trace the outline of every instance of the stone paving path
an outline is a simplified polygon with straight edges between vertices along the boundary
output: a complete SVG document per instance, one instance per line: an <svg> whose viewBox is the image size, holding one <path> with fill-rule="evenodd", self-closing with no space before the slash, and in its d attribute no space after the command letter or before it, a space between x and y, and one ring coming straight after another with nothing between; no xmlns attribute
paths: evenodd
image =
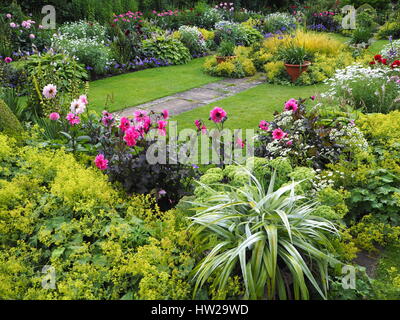
<svg viewBox="0 0 400 320"><path fill-rule="evenodd" d="M132 116L135 110L152 110L156 112L160 112L165 109L168 109L171 115L175 115L218 101L254 87L264 82L266 80L260 76L259 78L253 77L252 78L236 79L226 79L218 82L207 84L201 87L193 89L149 102L144 104L132 107L114 113L121 117Z"/></svg>

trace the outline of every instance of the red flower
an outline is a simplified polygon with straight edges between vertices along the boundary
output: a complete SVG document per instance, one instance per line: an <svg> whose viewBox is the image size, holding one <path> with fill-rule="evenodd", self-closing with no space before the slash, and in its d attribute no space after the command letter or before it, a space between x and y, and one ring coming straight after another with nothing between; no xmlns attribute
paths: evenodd
<svg viewBox="0 0 400 320"><path fill-rule="evenodd" d="M380 62L385 65L387 65L387 59L381 59Z"/></svg>
<svg viewBox="0 0 400 320"><path fill-rule="evenodd" d="M377 63L375 61L371 61L369 64L371 65L375 65Z"/></svg>
<svg viewBox="0 0 400 320"><path fill-rule="evenodd" d="M380 55L375 55L374 58L375 61L381 61L382 60L382 56Z"/></svg>
<svg viewBox="0 0 400 320"><path fill-rule="evenodd" d="M393 68L400 67L400 60L396 60L391 64L391 68Z"/></svg>

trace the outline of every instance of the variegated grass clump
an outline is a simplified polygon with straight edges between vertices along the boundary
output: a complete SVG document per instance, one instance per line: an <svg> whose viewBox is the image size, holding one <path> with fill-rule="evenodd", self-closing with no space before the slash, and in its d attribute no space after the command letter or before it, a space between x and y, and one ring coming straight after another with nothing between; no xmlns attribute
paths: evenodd
<svg viewBox="0 0 400 320"><path fill-rule="evenodd" d="M211 243L206 240L215 237L219 240L217 245L204 244L204 251L209 253L194 270L195 294L209 279L213 279L215 286L221 290L225 288L229 278L239 273L245 286L245 299L309 299L309 288L311 284L323 298L327 299L328 277L328 265L340 263L332 255L333 249L328 236L340 236L334 224L327 220L313 215L316 203L307 201L303 196L296 195L295 189L300 182L290 184L274 190L276 173L271 180L267 191L262 184L248 169L243 168L249 179L249 183L245 188L230 187L227 191L219 192L214 189L214 195L201 203L192 202L197 213L193 217L194 236L206 243ZM213 191L213 186L202 186Z"/></svg>

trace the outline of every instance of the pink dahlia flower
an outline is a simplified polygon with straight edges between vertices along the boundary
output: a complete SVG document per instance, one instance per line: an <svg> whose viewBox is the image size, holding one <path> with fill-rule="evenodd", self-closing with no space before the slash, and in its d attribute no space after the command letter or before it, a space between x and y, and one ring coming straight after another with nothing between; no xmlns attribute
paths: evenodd
<svg viewBox="0 0 400 320"><path fill-rule="evenodd" d="M169 118L169 111L166 109L162 111L162 115L165 121L166 120Z"/></svg>
<svg viewBox="0 0 400 320"><path fill-rule="evenodd" d="M79 100L75 100L71 103L70 108L71 112L77 114L81 114L85 111L86 107L86 105Z"/></svg>
<svg viewBox="0 0 400 320"><path fill-rule="evenodd" d="M158 121L158 131L160 135L165 136L166 136L166 127L168 122L166 121L160 120L162 121Z"/></svg>
<svg viewBox="0 0 400 320"><path fill-rule="evenodd" d="M279 140L283 139L286 135L286 134L282 129L278 128L279 129L275 129L272 133L273 139L275 140Z"/></svg>
<svg viewBox="0 0 400 320"><path fill-rule="evenodd" d="M120 123L119 128L120 128L122 132L126 132L130 127L130 120L128 118L124 117L120 119Z"/></svg>
<svg viewBox="0 0 400 320"><path fill-rule="evenodd" d="M99 169L103 171L107 169L108 169L108 161L104 156L103 154L100 154L96 156L95 160L95 164L97 167Z"/></svg>
<svg viewBox="0 0 400 320"><path fill-rule="evenodd" d="M79 116L73 113L69 113L66 117L67 120L69 121L70 125L74 126L75 125L80 123L80 119Z"/></svg>
<svg viewBox="0 0 400 320"><path fill-rule="evenodd" d="M140 136L140 134L136 129L136 128L132 126L125 132L124 140L128 146L132 147L136 145L137 144L137 140Z"/></svg>
<svg viewBox="0 0 400 320"><path fill-rule="evenodd" d="M51 99L55 98L55 97L57 93L57 88L56 86L52 84L49 84L43 88L43 96L47 99Z"/></svg>
<svg viewBox="0 0 400 320"><path fill-rule="evenodd" d="M298 109L298 105L296 100L295 99L291 99L285 103L285 110L287 111L291 111L296 112Z"/></svg>
<svg viewBox="0 0 400 320"><path fill-rule="evenodd" d="M55 112L54 112L49 115L49 119L53 121L56 121L60 119L60 117L59 113Z"/></svg>
<svg viewBox="0 0 400 320"><path fill-rule="evenodd" d="M264 131L268 131L269 129L269 123L267 121L263 120L261 120L259 124L259 128Z"/></svg>
<svg viewBox="0 0 400 320"><path fill-rule="evenodd" d="M218 123L219 123L223 122L226 118L227 114L225 110L221 108L217 107L215 107L210 113L210 118L213 122Z"/></svg>
<svg viewBox="0 0 400 320"><path fill-rule="evenodd" d="M86 105L88 104L88 100L86 95L82 95L79 97L79 101L84 104Z"/></svg>
<svg viewBox="0 0 400 320"><path fill-rule="evenodd" d="M148 112L144 110L138 110L134 112L134 116L136 121L139 122L144 122L148 114Z"/></svg>

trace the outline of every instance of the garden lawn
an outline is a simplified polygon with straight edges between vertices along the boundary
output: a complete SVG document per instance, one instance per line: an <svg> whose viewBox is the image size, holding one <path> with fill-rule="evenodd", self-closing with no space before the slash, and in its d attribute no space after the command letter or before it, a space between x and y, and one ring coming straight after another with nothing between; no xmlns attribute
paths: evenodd
<svg viewBox="0 0 400 320"><path fill-rule="evenodd" d="M197 119L205 120L206 124L211 127L210 122L208 120L210 111L213 107L218 106L224 108L228 114L228 120L225 125L226 128L235 129L257 129L260 120L265 120L269 121L273 119L273 115L275 111L282 111L285 102L291 98L307 98L313 95L323 92L327 85L322 84L310 86L286 86L267 84L263 84L256 87L240 93L234 96L221 100L209 105L197 108L174 117L172 120L178 121L178 129L181 130L187 128L194 128L194 121Z"/></svg>
<svg viewBox="0 0 400 320"><path fill-rule="evenodd" d="M389 44L389 41L387 40L377 40L366 50L368 51L373 55L379 54L385 45ZM330 33L330 36L334 39L339 41L343 43L349 42L352 39L350 38L340 34Z"/></svg>
<svg viewBox="0 0 400 320"><path fill-rule="evenodd" d="M112 112L118 111L124 109L187 90L220 80L219 78L208 76L202 70L205 58L193 59L190 63L185 65L156 68L130 73L99 80L90 83L89 97L92 108L100 112L106 109Z"/></svg>

